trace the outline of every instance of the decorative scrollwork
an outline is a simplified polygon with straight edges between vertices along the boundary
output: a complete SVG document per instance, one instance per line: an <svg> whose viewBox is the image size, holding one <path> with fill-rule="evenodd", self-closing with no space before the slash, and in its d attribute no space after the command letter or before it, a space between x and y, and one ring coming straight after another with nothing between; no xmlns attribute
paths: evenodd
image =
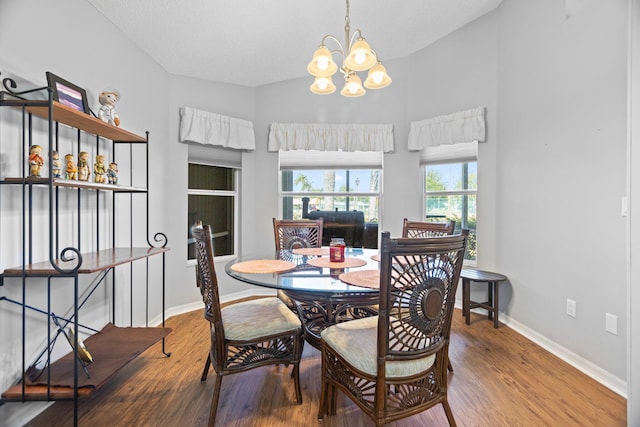
<svg viewBox="0 0 640 427"><path fill-rule="evenodd" d="M49 90L49 88L45 86L46 87L39 87L27 90L21 91L16 91L17 87L17 84L15 80L9 77L7 77L2 80L2 83L4 90L0 92L0 96L3 92L9 94L12 96L23 99L22 95L26 95L26 94L45 90Z"/></svg>
<svg viewBox="0 0 640 427"><path fill-rule="evenodd" d="M154 235L154 242L157 242L161 244L154 244L149 241L148 242L149 246L156 248L160 247L165 248L168 242L167 236L163 233L159 232Z"/></svg>
<svg viewBox="0 0 640 427"><path fill-rule="evenodd" d="M52 262L53 268L62 274L75 274L82 264L83 258L81 254L78 249L71 247L66 247L61 251L59 259L63 262L68 262L75 261L75 265L71 268L68 269L62 268L56 263Z"/></svg>
<svg viewBox="0 0 640 427"><path fill-rule="evenodd" d="M12 79L7 77L2 80L3 86L7 92L14 94L13 93L15 92L12 90L17 88L17 86L16 82Z"/></svg>

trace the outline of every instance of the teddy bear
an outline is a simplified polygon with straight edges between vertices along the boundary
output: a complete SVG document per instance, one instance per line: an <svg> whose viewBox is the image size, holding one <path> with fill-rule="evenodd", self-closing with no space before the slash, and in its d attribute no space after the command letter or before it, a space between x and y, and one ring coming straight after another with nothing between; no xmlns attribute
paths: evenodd
<svg viewBox="0 0 640 427"><path fill-rule="evenodd" d="M112 125L119 126L120 120L118 115L115 109L115 104L120 98L120 94L118 90L114 89L106 89L99 94L99 102L101 106L98 113L98 117L102 120Z"/></svg>

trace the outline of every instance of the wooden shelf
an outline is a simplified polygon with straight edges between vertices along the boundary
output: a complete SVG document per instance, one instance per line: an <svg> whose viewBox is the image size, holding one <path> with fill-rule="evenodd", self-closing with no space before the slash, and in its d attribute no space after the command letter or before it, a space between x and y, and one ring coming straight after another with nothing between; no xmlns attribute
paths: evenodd
<svg viewBox="0 0 640 427"><path fill-rule="evenodd" d="M87 181L70 180L59 178L53 178L53 185L59 187L102 190L117 192L136 193L142 193L147 192L147 188L129 186L98 183ZM34 178L30 177L24 178L8 177L4 179L4 182L14 184L38 184L49 185L49 178Z"/></svg>
<svg viewBox="0 0 640 427"><path fill-rule="evenodd" d="M53 120L60 123L112 140L115 142L125 142L130 143L134 142L141 143L147 143L146 137L141 136L107 123L88 114L83 113L61 104L53 100ZM31 102L26 107L27 111L37 116L48 119L48 102ZM21 104L18 102L13 102L17 105ZM29 105L31 104L42 104L40 105ZM10 100L5 103L10 104Z"/></svg>
<svg viewBox="0 0 640 427"><path fill-rule="evenodd" d="M139 247L131 248L119 248L107 249L95 252L82 253L83 262L78 271L79 274L87 274L105 270L113 267L140 259L156 255L169 251L170 249L166 247L157 248ZM6 276L37 276L60 275L58 271L54 269L49 261L25 265L24 269L20 266L6 269L3 274ZM56 263L61 269L68 270L72 268L76 265L76 261L68 261L64 262L58 260Z"/></svg>
<svg viewBox="0 0 640 427"><path fill-rule="evenodd" d="M165 337L171 332L171 328L152 327L146 328L117 327L109 323L102 331L93 335L84 341L95 361L87 367L92 377L87 377L80 367L78 374L78 397L86 397L106 383L114 374L151 346ZM51 375L53 385L49 388L43 384L32 383L26 380L23 394L23 387L22 383L13 386L2 394L2 398L9 401L36 400L48 400L48 389L51 394L51 399L72 399L74 395L73 378L74 356L72 352L52 363L49 371ZM41 373L40 381L46 381L48 371Z"/></svg>

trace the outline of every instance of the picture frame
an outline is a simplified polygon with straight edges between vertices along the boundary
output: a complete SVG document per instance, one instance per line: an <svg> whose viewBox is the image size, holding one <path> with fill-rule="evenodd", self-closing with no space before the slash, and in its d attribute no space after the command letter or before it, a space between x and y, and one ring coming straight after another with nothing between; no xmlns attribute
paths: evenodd
<svg viewBox="0 0 640 427"><path fill-rule="evenodd" d="M85 90L74 84L52 73L47 71L46 74L48 86L51 90L53 99L61 104L83 113L90 114L90 108L88 104L87 95Z"/></svg>

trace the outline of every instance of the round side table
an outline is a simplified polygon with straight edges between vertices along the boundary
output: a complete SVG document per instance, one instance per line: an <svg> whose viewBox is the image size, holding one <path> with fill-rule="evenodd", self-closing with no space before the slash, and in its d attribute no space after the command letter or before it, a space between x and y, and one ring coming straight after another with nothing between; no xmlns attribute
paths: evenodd
<svg viewBox="0 0 640 427"><path fill-rule="evenodd" d="M499 297L499 282L507 280L507 277L502 274L469 268L463 268L460 274L463 286L463 316L465 316L466 324L470 325L470 311L474 308L482 308L488 310L488 319L494 321L494 329L499 327L498 313ZM470 296L470 286L471 282L482 283L487 283L487 301L481 302L471 301Z"/></svg>

